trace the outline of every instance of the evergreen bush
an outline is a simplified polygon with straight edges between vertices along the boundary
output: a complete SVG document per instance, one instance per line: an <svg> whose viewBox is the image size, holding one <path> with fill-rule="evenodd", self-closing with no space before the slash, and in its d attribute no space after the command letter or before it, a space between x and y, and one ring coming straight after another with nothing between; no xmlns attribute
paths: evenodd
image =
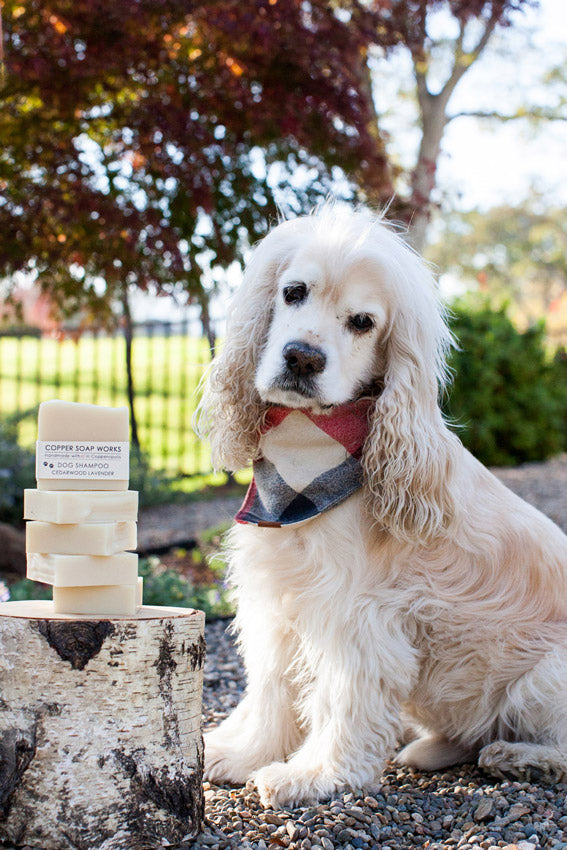
<svg viewBox="0 0 567 850"><path fill-rule="evenodd" d="M0 521L17 525L23 524L23 492L25 488L35 488L35 453L31 450L22 447L17 443L18 423L18 417L14 416L0 419Z"/></svg>
<svg viewBox="0 0 567 850"><path fill-rule="evenodd" d="M539 324L524 331L518 330L506 314L505 308L495 310L486 305L474 308L458 305L453 308L452 328L461 349L454 352L451 359L454 381L445 404L445 413L464 443L479 460L488 465L510 465L531 461L541 461L565 449L565 424L567 420L567 365L559 356L554 360L547 355L544 325Z"/></svg>

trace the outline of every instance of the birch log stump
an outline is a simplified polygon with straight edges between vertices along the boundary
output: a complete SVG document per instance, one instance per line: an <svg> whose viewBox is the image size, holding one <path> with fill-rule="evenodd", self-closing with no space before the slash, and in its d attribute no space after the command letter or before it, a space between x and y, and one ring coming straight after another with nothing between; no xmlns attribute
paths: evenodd
<svg viewBox="0 0 567 850"><path fill-rule="evenodd" d="M199 831L203 817L201 707L204 654L204 613L188 609L144 607L132 618L54 615L51 602L10 602L0 604L0 840L55 850L140 850L162 847L162 838L174 843Z"/></svg>

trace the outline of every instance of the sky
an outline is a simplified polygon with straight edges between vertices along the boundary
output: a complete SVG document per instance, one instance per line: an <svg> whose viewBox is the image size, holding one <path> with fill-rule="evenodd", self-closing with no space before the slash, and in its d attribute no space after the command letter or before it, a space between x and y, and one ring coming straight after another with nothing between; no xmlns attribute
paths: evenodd
<svg viewBox="0 0 567 850"><path fill-rule="evenodd" d="M558 204L567 204L567 122L556 122L552 125L535 127L527 122L508 122L502 125L477 119L461 118L450 123L444 142L444 155L440 164L439 177L441 183L460 196L458 202L464 209L476 206L483 208L504 202L517 203L528 195L531 186L536 186L557 200ZM540 8L519 16L521 32L504 32L499 39L504 52L507 42L512 49L509 56L498 55L498 44L461 82L451 106L457 111L478 107L480 91L484 109L499 108L503 111L527 98L533 103L550 103L551 91L538 83L538 76L549 61L567 61L567 3L563 0L541 0ZM527 50L513 48L514 42L527 43Z"/></svg>

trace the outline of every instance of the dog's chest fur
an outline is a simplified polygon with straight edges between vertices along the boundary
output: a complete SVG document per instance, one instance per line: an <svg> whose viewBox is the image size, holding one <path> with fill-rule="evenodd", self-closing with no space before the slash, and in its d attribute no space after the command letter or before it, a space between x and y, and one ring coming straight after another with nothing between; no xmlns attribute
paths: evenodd
<svg viewBox="0 0 567 850"><path fill-rule="evenodd" d="M327 647L347 653L350 647L364 641L367 663L383 663L384 644L397 632L396 661L400 677L411 671L413 685L406 709L416 722L440 729L451 738L482 739L489 736L498 716L498 707L510 678L509 648L502 640L501 613L497 605L488 605L482 581L475 590L472 562L470 582L463 585L461 568L450 563L445 548L417 547L397 542L387 532L371 531L362 490L332 510L300 526L274 529L239 525L232 530L231 582L236 586L242 612L265 610L279 623L281 638L293 660L294 676L309 680L317 677L317 660ZM543 655L541 639L536 647L526 634L526 652L515 656L517 679Z"/></svg>

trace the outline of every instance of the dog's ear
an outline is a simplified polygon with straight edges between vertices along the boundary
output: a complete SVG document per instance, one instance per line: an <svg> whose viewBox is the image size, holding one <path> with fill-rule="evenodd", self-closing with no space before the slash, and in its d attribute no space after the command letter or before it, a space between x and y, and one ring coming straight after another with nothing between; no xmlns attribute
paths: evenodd
<svg viewBox="0 0 567 850"><path fill-rule="evenodd" d="M391 309L390 322L382 342L385 349L385 369L382 381L383 389L371 414L370 432L364 447L363 462L370 509L377 522L399 539L412 542L440 534L449 526L455 512L451 481L460 443L445 425L438 403L439 395L447 379L446 354L453 342L431 277L419 259L404 247L405 255L397 276L391 282Z"/></svg>
<svg viewBox="0 0 567 850"><path fill-rule="evenodd" d="M288 261L297 242L300 218L279 225L264 238L255 249L245 271L243 281L231 304L225 337L220 353L215 358L205 379L203 395L194 418L194 427L199 436L210 441L213 465L217 469L237 470L247 465L257 454L260 431L265 409L253 382L260 354L267 338L277 286L277 277Z"/></svg>

